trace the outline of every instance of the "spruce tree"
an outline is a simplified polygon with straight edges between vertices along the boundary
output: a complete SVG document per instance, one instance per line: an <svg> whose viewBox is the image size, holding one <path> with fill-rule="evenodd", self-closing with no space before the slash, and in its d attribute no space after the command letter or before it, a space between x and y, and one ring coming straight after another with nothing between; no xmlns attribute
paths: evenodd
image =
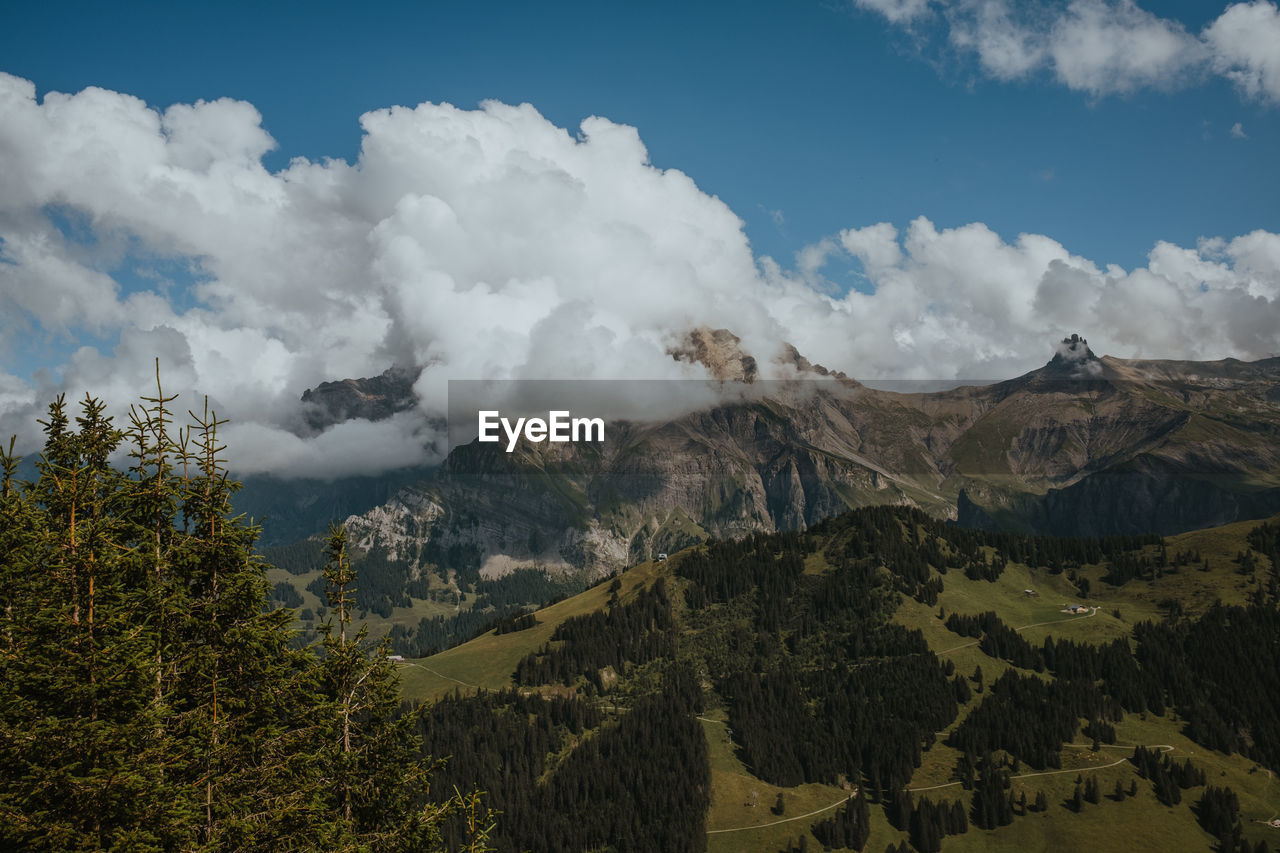
<svg viewBox="0 0 1280 853"><path fill-rule="evenodd" d="M267 610L266 566L253 552L257 529L234 512L217 416L206 408L189 429L176 429L160 386L132 412L132 430L117 431L100 401L87 396L73 425L61 396L50 407L35 482L19 482L12 441L0 454L0 850L128 850L436 849L440 824L454 811L471 823L470 849L484 849L489 819L476 795L427 806L427 766L416 758L412 717L399 718L396 676L384 653L366 656L362 632L348 636L349 610L343 607L339 637L327 637L323 652L292 648L291 612ZM348 714L346 750L321 737L325 710ZM132 462L124 472L109 462L127 437Z"/></svg>
<svg viewBox="0 0 1280 853"><path fill-rule="evenodd" d="M466 825L463 841L475 850L487 849L485 839L490 828L483 818L484 811L474 793L467 798L457 793L438 805L426 802L431 764L421 759L416 731L421 709L401 714L398 680L386 640L370 646L365 625L352 631L356 575L351 565L345 528L331 526L326 547L325 579L331 619L320 627L322 658L314 674L318 705L312 713L319 722L313 735L319 741L318 766L320 814L333 814L331 850L427 850L441 844L440 824L448 816L461 811Z"/></svg>
<svg viewBox="0 0 1280 853"><path fill-rule="evenodd" d="M156 768L171 750L155 733L155 710L144 687L152 680L151 639L141 619L146 603L132 570L130 528L123 514L125 479L107 462L121 438L99 400L86 396L73 428L61 396L50 407L44 426L46 441L34 484L14 481L15 460L6 455L3 491L6 547L2 557L8 642L1 666L0 780L0 838L16 847L69 850L169 844L182 836L173 826L183 813L182 804L164 796L163 781Z"/></svg>

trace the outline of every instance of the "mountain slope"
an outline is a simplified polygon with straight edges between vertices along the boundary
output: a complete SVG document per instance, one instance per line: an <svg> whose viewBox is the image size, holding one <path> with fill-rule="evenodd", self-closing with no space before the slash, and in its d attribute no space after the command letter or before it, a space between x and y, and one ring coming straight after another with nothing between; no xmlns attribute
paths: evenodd
<svg viewBox="0 0 1280 853"><path fill-rule="evenodd" d="M1280 644L1276 607L1280 581L1273 564L1280 520L1194 532L1165 540L1049 540L964 532L902 508L864 510L834 519L800 536L778 535L693 549L662 563L644 563L571 599L536 612L536 626L500 635L491 633L437 656L401 666L406 695L424 697L525 683L522 691L572 698L606 714L596 731L606 732L642 697L678 688L684 671L694 673L705 741L712 788L704 831L706 849L775 851L801 838L818 850L854 787L865 789L869 851L922 836L920 826L899 812L904 787L917 811L924 796L936 803L962 802L968 831L942 839L942 849L1206 850L1216 843L1191 809L1210 785L1231 787L1239 802L1240 829L1251 844L1271 837L1259 821L1271 818L1280 798L1270 780L1280 742L1273 716L1280 685L1254 668L1255 655L1212 639L1215 614L1268 621L1263 644ZM1212 676L1246 682L1261 706L1220 706L1214 713L1243 715L1252 738L1214 750L1197 741L1215 736L1195 685L1178 685L1162 662L1172 647L1160 644L1183 631L1212 644ZM1008 778L1000 796L1014 801L1007 822L982 830L977 802L985 772L962 746L976 736L995 738L991 773ZM1014 727L999 723L1000 707L1019 708L1019 693L1039 683L1049 690ZM1133 763L1139 744L1175 762L1185 787L1164 769ZM520 844L538 850L538 819L521 810ZM1077 780L1100 784L1100 801L1071 805ZM586 669L540 665L541 677L524 662L586 662ZM971 631L963 620L991 611L987 627ZM1064 601L1088 604L1085 615L1066 613ZM1214 604L1242 605L1261 596L1267 603L1233 611ZM619 754L615 771L626 778L628 758ZM1091 681L1073 672L1099 665ZM1051 728L1060 707L1067 729ZM1121 577L1128 565L1150 576ZM665 599L671 616L649 609Z"/></svg>
<svg viewBox="0 0 1280 853"><path fill-rule="evenodd" d="M420 545L428 539L477 551L487 574L532 565L603 572L705 538L805 527L846 508L883 503L906 503L965 524L1061 534L1171 532L1268 514L1280 508L1280 358L1249 364L1231 360L1209 363L1153 362L1098 359L1085 349L1075 361L1058 356L1043 368L1010 381L926 394L868 389L848 379L755 385L758 397L651 424L611 423L606 445L521 445L510 455L494 444L457 447L434 477L408 489L387 505L349 522L365 547L389 547L411 565L421 565Z"/></svg>

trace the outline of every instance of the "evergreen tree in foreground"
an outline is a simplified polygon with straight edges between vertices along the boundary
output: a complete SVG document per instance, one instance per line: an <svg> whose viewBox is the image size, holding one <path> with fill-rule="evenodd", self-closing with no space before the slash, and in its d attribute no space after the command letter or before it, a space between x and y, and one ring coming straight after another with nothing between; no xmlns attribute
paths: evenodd
<svg viewBox="0 0 1280 853"><path fill-rule="evenodd" d="M291 649L290 611L266 611L265 564L252 552L257 529L232 512L231 497L238 485L227 476L216 416L207 412L175 431L166 396L160 391L133 411L130 431L115 429L101 402L87 396L73 425L61 397L50 406L36 482L18 481L12 447L0 451L0 850L428 850L441 848L439 826L453 813L471 814L470 849L485 849L487 829L474 796L429 804L428 765L417 758L412 718L399 718L396 676L382 649L366 649L363 632L350 633L351 573L342 532L331 535L328 573L335 588L334 616L320 649ZM126 440L132 462L125 472L108 462Z"/></svg>

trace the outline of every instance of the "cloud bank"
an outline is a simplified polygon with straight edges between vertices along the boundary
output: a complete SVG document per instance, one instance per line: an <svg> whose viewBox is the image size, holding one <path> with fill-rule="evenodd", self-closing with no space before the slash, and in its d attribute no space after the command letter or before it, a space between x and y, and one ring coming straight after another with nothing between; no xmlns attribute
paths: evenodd
<svg viewBox="0 0 1280 853"><path fill-rule="evenodd" d="M1143 88L1172 89L1214 73L1232 81L1245 99L1280 103L1280 10L1272 0L1255 0L1230 5L1198 34L1189 33L1183 23L1148 12L1130 0L1071 0L1067 3L1003 0L853 0L855 6L881 15L893 24L927 36L933 29L943 33L949 45L963 55L974 55L984 74L1003 82L1046 72L1067 88L1098 96L1122 94Z"/></svg>
<svg viewBox="0 0 1280 853"><path fill-rule="evenodd" d="M48 339L68 345L66 362L30 378L0 372L0 433L18 432L27 450L39 445L34 419L57 390L76 398L86 390L122 406L149 389L158 356L167 388L193 408L204 394L231 423L226 436L237 471L335 475L428 461L437 453L449 379L616 378L703 378L703 370L666 353L693 327L730 328L767 375L784 341L810 359L860 378L1003 378L1044 363L1063 334L1081 331L1099 354L1177 358L1263 357L1280 348L1280 236L1263 231L1182 247L1160 242L1141 269L1102 268L1044 235L1023 234L1009 243L980 223L942 230L926 219L848 229L804 250L793 269L753 254L739 217L681 172L654 168L636 129L592 116L573 134L548 122L531 106L488 103L473 111L435 103L362 115L363 141L357 162L297 160L273 174L261 162L274 145L253 105L227 100L154 109L132 96L95 88L38 99L30 81L0 74L0 337L14 350ZM415 387L419 410L384 422L340 425L318 436L299 438L300 394L325 380L376 375L392 364L425 367ZM862 284L846 293L822 273L836 256L862 269Z"/></svg>

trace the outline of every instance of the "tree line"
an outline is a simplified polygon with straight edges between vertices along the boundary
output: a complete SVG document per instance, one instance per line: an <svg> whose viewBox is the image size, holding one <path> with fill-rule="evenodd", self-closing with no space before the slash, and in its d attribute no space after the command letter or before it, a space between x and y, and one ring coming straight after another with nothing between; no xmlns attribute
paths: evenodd
<svg viewBox="0 0 1280 853"><path fill-rule="evenodd" d="M427 710L420 723L424 755L453 751L454 758L436 772L434 792L447 802L451 784L477 783L487 791L487 804L502 814L489 840L498 851L545 853L564 850L668 851L690 853L706 849L705 821L710 792L710 769L705 738L695 717L701 707L701 691L691 673L678 665L667 666L655 692L640 697L613 720L605 720L598 710L580 698L548 698L511 691L445 698ZM446 826L446 838L466 838L466 815L457 815Z"/></svg>

